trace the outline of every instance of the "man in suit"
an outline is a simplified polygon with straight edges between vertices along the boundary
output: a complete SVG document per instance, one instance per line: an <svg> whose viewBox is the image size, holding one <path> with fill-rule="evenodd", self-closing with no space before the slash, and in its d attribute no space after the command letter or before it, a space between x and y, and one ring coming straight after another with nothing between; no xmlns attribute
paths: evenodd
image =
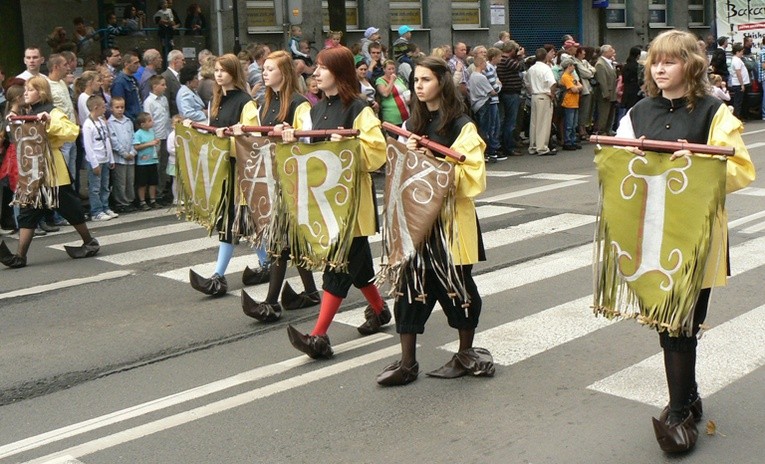
<svg viewBox="0 0 765 464"><path fill-rule="evenodd" d="M712 54L710 61L710 65L712 66L714 73L720 75L725 83L729 85L729 71L726 51L729 43L727 36L720 36L717 41L717 47Z"/></svg>
<svg viewBox="0 0 765 464"><path fill-rule="evenodd" d="M176 99L177 94L181 86L178 75L185 62L183 54L180 50L171 50L167 56L168 68L161 74L165 79L167 87L165 95L167 97L170 109L170 113L171 117L178 114Z"/></svg>
<svg viewBox="0 0 765 464"><path fill-rule="evenodd" d="M601 56L599 57L595 66L595 77L599 84L597 87L599 90L597 99L598 109L598 130L601 135L611 135L615 110L615 105L617 98L616 85L617 87L617 78L616 71L613 60L615 56L615 49L609 44L601 46Z"/></svg>

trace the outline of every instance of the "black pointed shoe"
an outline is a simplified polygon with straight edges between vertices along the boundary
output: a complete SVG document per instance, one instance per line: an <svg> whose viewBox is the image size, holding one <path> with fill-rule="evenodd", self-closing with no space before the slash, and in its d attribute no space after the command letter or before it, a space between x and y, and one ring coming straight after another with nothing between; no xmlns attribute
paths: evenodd
<svg viewBox="0 0 765 464"><path fill-rule="evenodd" d="M375 313L370 304L365 308L365 322L357 328L358 332L363 335L371 335L380 331L381 327L389 323L392 319L392 315L386 303L384 303L383 309L379 315Z"/></svg>
<svg viewBox="0 0 765 464"><path fill-rule="evenodd" d="M419 365L416 361L411 367L404 367L399 359L398 360L385 367L381 373L376 378L377 383L382 386L402 386L411 383L417 379L419 372Z"/></svg>
<svg viewBox="0 0 765 464"><path fill-rule="evenodd" d="M286 310L294 310L301 309L317 305L322 301L318 290L310 293L302 292L298 294L292 288L288 281L286 282L281 294L281 305Z"/></svg>
<svg viewBox="0 0 765 464"><path fill-rule="evenodd" d="M98 241L94 238L89 241L89 242L77 247L69 246L64 246L66 252L71 258L76 259L80 259L94 256L98 253L100 249L100 245Z"/></svg>
<svg viewBox="0 0 765 464"><path fill-rule="evenodd" d="M698 423L701 421L703 414L703 409L702 400L700 396L696 393L690 401L688 407L694 419L694 422ZM659 417L659 421L666 422L669 415L669 405L667 405L662 411Z"/></svg>
<svg viewBox="0 0 765 464"><path fill-rule="evenodd" d="M287 329L290 342L296 349L306 354L313 359L330 359L333 355L333 351L329 339L327 335L313 336L315 335L305 335L301 333L290 324Z"/></svg>
<svg viewBox="0 0 765 464"><path fill-rule="evenodd" d="M661 449L667 453L682 453L691 450L695 446L698 436L698 430L693 415L690 410L686 410L686 416L682 421L671 425L668 421L661 421L655 418L652 418L653 425L657 441Z"/></svg>
<svg viewBox="0 0 765 464"><path fill-rule="evenodd" d="M228 288L225 276L221 276L216 273L209 278L204 278L191 269L189 271L189 278L191 286L196 290L209 296L218 297L225 295Z"/></svg>
<svg viewBox="0 0 765 464"><path fill-rule="evenodd" d="M10 268L21 268L25 267L27 262L26 257L23 257L17 254L13 254L8 248L4 241L0 241L0 263Z"/></svg>
<svg viewBox="0 0 765 464"><path fill-rule="evenodd" d="M242 283L246 286L256 285L268 282L270 279L270 267L260 268L256 270L253 270L248 267L246 267L242 274Z"/></svg>
<svg viewBox="0 0 765 464"><path fill-rule="evenodd" d="M455 354L450 361L440 368L425 374L432 377L451 379L461 377L467 375L487 377L492 377L495 372L495 367L493 362L493 358L489 351L484 348L475 347L463 350Z"/></svg>
<svg viewBox="0 0 765 464"><path fill-rule="evenodd" d="M242 297L242 307L244 314L265 323L277 321L282 315L282 311L281 307L278 303L272 304L265 302L258 302L254 300L243 290L241 295Z"/></svg>

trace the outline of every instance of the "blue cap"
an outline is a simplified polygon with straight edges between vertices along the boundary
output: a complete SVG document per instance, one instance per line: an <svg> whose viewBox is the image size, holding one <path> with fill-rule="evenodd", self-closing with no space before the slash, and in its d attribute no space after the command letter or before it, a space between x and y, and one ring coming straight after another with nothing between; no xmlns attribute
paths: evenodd
<svg viewBox="0 0 765 464"><path fill-rule="evenodd" d="M402 25L404 26L400 26L398 30L399 35L403 35L413 30L410 26L406 25Z"/></svg>

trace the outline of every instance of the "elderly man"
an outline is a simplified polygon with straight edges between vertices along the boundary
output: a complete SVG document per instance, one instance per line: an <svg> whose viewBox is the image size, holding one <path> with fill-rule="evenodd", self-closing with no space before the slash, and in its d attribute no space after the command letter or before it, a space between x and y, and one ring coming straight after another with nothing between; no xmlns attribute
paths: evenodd
<svg viewBox="0 0 765 464"><path fill-rule="evenodd" d="M528 91L531 96L531 118L529 134L529 154L543 155L556 155L556 150L548 147L550 136L553 113L553 97L556 86L556 80L552 70L547 61L548 52L544 47L536 50L536 62L527 72L525 77Z"/></svg>
<svg viewBox="0 0 765 464"><path fill-rule="evenodd" d="M155 49L148 49L143 54L144 69L139 82L141 99L143 101L148 97L151 92L151 87L148 80L153 76L158 74L158 70L162 67L162 57L159 51Z"/></svg>
<svg viewBox="0 0 765 464"><path fill-rule="evenodd" d="M179 113L176 104L176 97L181 84L178 78L178 74L185 62L183 52L179 50L173 50L168 53L167 59L168 63L168 68L161 74L165 79L167 87L165 95L167 97L170 109L170 113L171 117Z"/></svg>
<svg viewBox="0 0 765 464"><path fill-rule="evenodd" d="M616 86L617 84L617 75L613 60L615 56L615 49L610 45L607 44L600 47L601 55L598 59L595 66L595 78L598 82L597 91L598 125L598 132L603 135L613 135L611 129L613 125L615 112L614 109L617 98Z"/></svg>
<svg viewBox="0 0 765 464"><path fill-rule="evenodd" d="M467 62L467 47L465 43L459 42L453 47L453 55L448 61L448 65L462 95L467 98L468 92L467 84L469 76L469 72Z"/></svg>

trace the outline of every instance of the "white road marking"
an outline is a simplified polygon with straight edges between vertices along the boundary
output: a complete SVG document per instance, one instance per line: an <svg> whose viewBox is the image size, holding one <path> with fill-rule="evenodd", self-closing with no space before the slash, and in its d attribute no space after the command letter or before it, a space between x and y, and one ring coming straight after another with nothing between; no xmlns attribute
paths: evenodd
<svg viewBox="0 0 765 464"><path fill-rule="evenodd" d="M302 355L297 357L269 365L263 366L226 378L181 392L111 413L15 442L0 447L0 459L5 458L59 441L157 411L234 387L245 383L257 381L283 373L291 369L315 362L306 356ZM337 356L393 337L390 335L379 333L374 335L352 340L332 348ZM72 454L64 452L59 454L68 455Z"/></svg>
<svg viewBox="0 0 765 464"><path fill-rule="evenodd" d="M749 150L765 146L765 142L754 142L756 143L747 144L746 146L748 150ZM743 134L746 135L748 134Z"/></svg>
<svg viewBox="0 0 765 464"><path fill-rule="evenodd" d="M156 275L185 283L189 283L189 269L193 268L197 273L203 276L210 276L214 272L216 265L214 261L192 266L188 266L163 272ZM233 257L230 262L226 272L229 276L232 274L240 273L248 266L255 270L259 267L257 254L256 256L253 249L250 253L241 256Z"/></svg>
<svg viewBox="0 0 765 464"><path fill-rule="evenodd" d="M78 460L72 456L70 455L65 455L58 458L48 461L47 461L43 464L84 464L82 461Z"/></svg>
<svg viewBox="0 0 765 464"><path fill-rule="evenodd" d="M539 174L526 175L522 178L544 180L563 181L578 180L592 177L589 175L563 174L555 173L537 173Z"/></svg>
<svg viewBox="0 0 765 464"><path fill-rule="evenodd" d="M581 180L571 180L569 181L561 182L542 186L525 189L489 197L481 197L476 201L479 203L483 203L498 202L521 197L540 193L558 189L570 187L581 184L587 183L587 181Z"/></svg>
<svg viewBox="0 0 765 464"><path fill-rule="evenodd" d="M97 257L97 259L114 264L125 266L163 258L173 257L179 255L218 247L219 241L213 237L204 237L201 238L177 242L165 245L144 248L122 253Z"/></svg>
<svg viewBox="0 0 765 464"><path fill-rule="evenodd" d="M99 236L96 238L101 246L119 244L164 235L168 235L197 229L201 233L205 233L204 229L200 226L191 222L180 222L167 225L135 230L127 232L109 235ZM76 246L80 244L80 241L75 241L62 244L50 245L49 248L60 250L64 251L64 246Z"/></svg>
<svg viewBox="0 0 765 464"><path fill-rule="evenodd" d="M751 234L765 230L765 222L761 222L761 223L742 229L741 230L742 233L747 234Z"/></svg>
<svg viewBox="0 0 765 464"><path fill-rule="evenodd" d="M733 194L744 195L750 196L765 197L765 188L753 187L747 187L740 190L733 192Z"/></svg>
<svg viewBox="0 0 765 464"><path fill-rule="evenodd" d="M728 222L729 228L733 228L743 224L757 220L765 217L765 211L762 211L734 220Z"/></svg>
<svg viewBox="0 0 765 464"><path fill-rule="evenodd" d="M527 172L505 171L500 171L486 170L486 177L493 177L504 178L518 176L528 174Z"/></svg>
<svg viewBox="0 0 765 464"><path fill-rule="evenodd" d="M765 132L765 129L758 129L760 130L755 130L742 133L742 136L745 136L752 135L760 133ZM765 145L765 143L762 144ZM749 147L749 145L746 146Z"/></svg>
<svg viewBox="0 0 765 464"><path fill-rule="evenodd" d="M399 345L396 345L343 361L330 364L324 367L293 377L289 378L202 406L179 413L81 444L67 449L29 462L28 464L44 464L51 459L61 456L70 456L81 457L175 427L244 405L284 392L316 382L386 358L398 355L400 351Z"/></svg>
<svg viewBox="0 0 765 464"><path fill-rule="evenodd" d="M71 279L21 289L2 293L0 293L0 300L37 294L56 290L66 288L109 280L125 277L135 273L131 270L118 270L81 278Z"/></svg>

